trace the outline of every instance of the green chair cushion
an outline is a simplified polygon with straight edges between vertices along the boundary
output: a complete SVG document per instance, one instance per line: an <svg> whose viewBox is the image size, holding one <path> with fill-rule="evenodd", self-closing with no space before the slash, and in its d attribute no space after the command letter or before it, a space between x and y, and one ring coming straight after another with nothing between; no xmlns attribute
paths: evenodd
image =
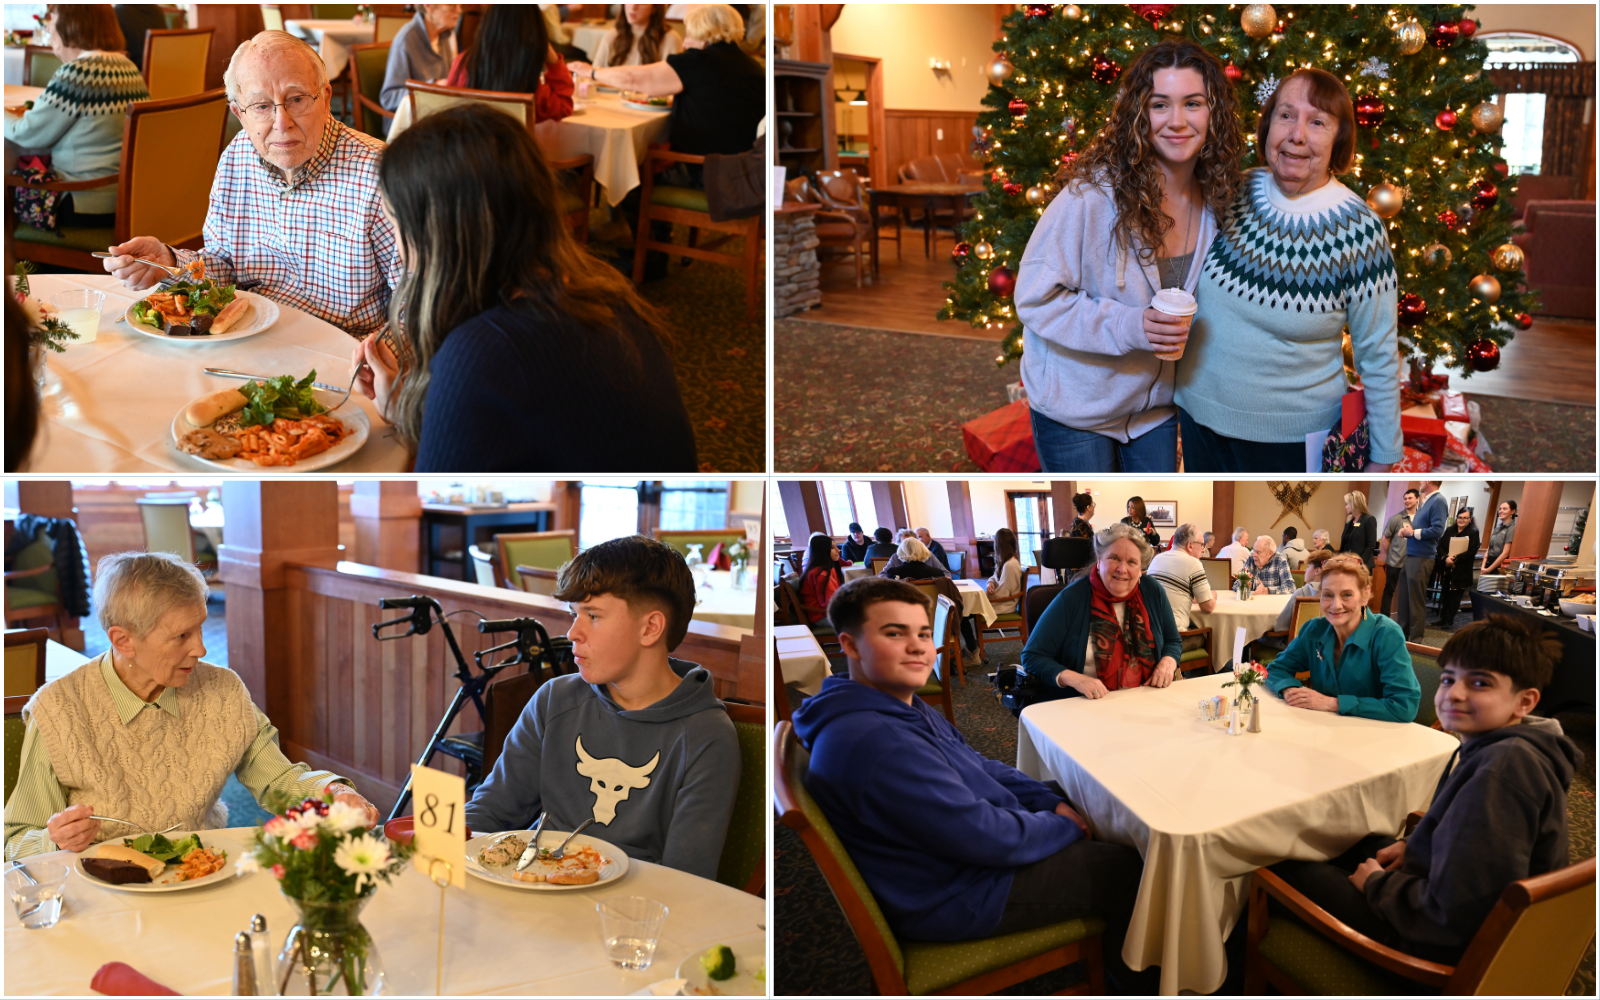
<svg viewBox="0 0 1600 1000"><path fill-rule="evenodd" d="M52 593L48 593L30 588L8 585L6 589L6 602L8 609L17 610L46 606L56 603L56 596Z"/></svg>
<svg viewBox="0 0 1600 1000"><path fill-rule="evenodd" d="M1018 612L1009 612L996 615L995 623L1020 622L1023 620L1023 615Z"/></svg>
<svg viewBox="0 0 1600 1000"><path fill-rule="evenodd" d="M930 674L930 681L915 692L919 696L936 696L942 694L943 690L942 684L937 678L937 674Z"/></svg>
<svg viewBox="0 0 1600 1000"><path fill-rule="evenodd" d="M1073 920L1001 936L954 943L901 941L901 946L905 956L905 977L910 995L927 995L1051 950L1069 945L1103 932L1104 924L1099 917Z"/></svg>
<svg viewBox="0 0 1600 1000"><path fill-rule="evenodd" d="M1280 651L1275 649L1258 647L1252 652L1256 663L1262 666L1269 665L1276 657Z"/></svg>
<svg viewBox="0 0 1600 1000"><path fill-rule="evenodd" d="M709 212L706 191L669 185L663 185L653 188L651 203L664 206L705 213Z"/></svg>
<svg viewBox="0 0 1600 1000"><path fill-rule="evenodd" d="M1196 660L1208 658L1210 653L1203 647L1197 649L1186 651L1182 653L1179 659L1180 663L1190 662Z"/></svg>
<svg viewBox="0 0 1600 1000"><path fill-rule="evenodd" d="M1440 681L1441 672L1437 660L1429 656L1413 653L1411 655L1414 672L1421 689L1418 709L1414 722L1430 728L1437 719L1434 700Z"/></svg>
<svg viewBox="0 0 1600 1000"><path fill-rule="evenodd" d="M32 608L55 603L57 599L58 581L54 568L36 576L23 578L14 583L7 583L5 589L6 607L10 609ZM34 541L23 547L12 560L9 568L13 571L24 571L52 565L54 560L53 549L49 538L41 531L35 535Z"/></svg>
<svg viewBox="0 0 1600 1000"><path fill-rule="evenodd" d="M18 714L9 714L4 717L4 798L8 800L17 781L20 768L20 758L26 729L22 716Z"/></svg>
<svg viewBox="0 0 1600 1000"><path fill-rule="evenodd" d="M1405 979L1357 957L1291 916L1272 916L1269 921L1268 933L1259 946L1261 956L1285 974L1308 995L1378 996L1422 992L1421 985Z"/></svg>
<svg viewBox="0 0 1600 1000"><path fill-rule="evenodd" d="M15 240L20 243L33 243L68 249L81 250L87 252L104 251L107 247L116 243L114 227L88 227L72 225L61 225L61 235L18 223L14 231ZM18 258L27 259L27 254L24 249L18 252Z"/></svg>
<svg viewBox="0 0 1600 1000"><path fill-rule="evenodd" d="M717 881L741 890L749 882L767 849L767 727L748 722L735 722L732 727L739 738L739 790L733 795L733 815L728 821L728 836L722 843L722 859L717 865Z"/></svg>

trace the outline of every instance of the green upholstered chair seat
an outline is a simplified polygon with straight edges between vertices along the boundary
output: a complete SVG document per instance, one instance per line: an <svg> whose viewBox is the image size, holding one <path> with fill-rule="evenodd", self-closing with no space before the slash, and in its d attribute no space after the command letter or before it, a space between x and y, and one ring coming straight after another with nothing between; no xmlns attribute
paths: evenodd
<svg viewBox="0 0 1600 1000"><path fill-rule="evenodd" d="M943 691L942 683L938 679L937 674L930 674L930 681L915 692L918 696L935 696L940 695Z"/></svg>
<svg viewBox="0 0 1600 1000"><path fill-rule="evenodd" d="M46 606L57 602L58 581L56 571L52 568L36 576L25 577L5 585L6 608L19 609ZM41 530L32 542L20 549L13 558L9 567L10 571L24 571L52 565L54 560L52 545L48 537Z"/></svg>
<svg viewBox="0 0 1600 1000"><path fill-rule="evenodd" d="M742 765L741 776L718 868L717 881L742 890L762 861L765 850L766 825L770 815L766 804L765 775L766 731L765 726L735 721L734 725L739 742Z"/></svg>
<svg viewBox="0 0 1600 1000"><path fill-rule="evenodd" d="M1437 721L1434 699L1439 686L1441 672L1437 660L1430 656L1411 652L1412 665L1421 690L1418 710L1414 721L1419 724L1430 727Z"/></svg>
<svg viewBox="0 0 1600 1000"><path fill-rule="evenodd" d="M20 757L25 734L25 724L20 714L5 715L4 722L4 798L8 800L17 780L20 768Z"/></svg>
<svg viewBox="0 0 1600 1000"><path fill-rule="evenodd" d="M1280 651L1275 649L1261 647L1257 646L1253 651L1253 656L1256 663L1262 666L1269 665L1276 657Z"/></svg>
<svg viewBox="0 0 1600 1000"><path fill-rule="evenodd" d="M1308 995L1376 996L1427 992L1419 984L1395 975L1354 955L1292 917L1274 916L1269 919L1268 933L1259 946L1261 955L1286 975Z"/></svg>
<svg viewBox="0 0 1600 1000"><path fill-rule="evenodd" d="M18 242L41 244L61 248L79 250L87 252L104 251L107 247L116 243L114 227L88 227L72 225L61 225L61 235L20 223L14 230L14 237Z"/></svg>
<svg viewBox="0 0 1600 1000"><path fill-rule="evenodd" d="M19 610L52 605L58 601L55 594L19 586L7 585L6 590L6 607L11 610Z"/></svg>
<svg viewBox="0 0 1600 1000"><path fill-rule="evenodd" d="M1103 931L1105 923L1097 917L1067 921L1021 932L964 942L900 942L904 957L904 977L911 995L927 995L1053 949L1076 943Z"/></svg>
<svg viewBox="0 0 1600 1000"><path fill-rule="evenodd" d="M1202 647L1197 649L1186 651L1181 654L1179 661L1181 663L1191 662L1196 660L1208 658L1210 654L1206 648Z"/></svg>
<svg viewBox="0 0 1600 1000"><path fill-rule="evenodd" d="M705 191L690 188L666 185L653 187L651 200L652 204L705 213L710 212Z"/></svg>

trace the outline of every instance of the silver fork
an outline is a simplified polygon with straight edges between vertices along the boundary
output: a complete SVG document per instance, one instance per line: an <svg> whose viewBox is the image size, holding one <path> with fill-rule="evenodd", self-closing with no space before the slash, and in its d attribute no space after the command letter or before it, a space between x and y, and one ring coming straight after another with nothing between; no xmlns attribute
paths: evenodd
<svg viewBox="0 0 1600 1000"><path fill-rule="evenodd" d="M182 268L172 267L147 259L134 257L134 261L162 269L170 275L175 277L183 273ZM116 257L125 255L97 251L92 252L91 256L102 259Z"/></svg>
<svg viewBox="0 0 1600 1000"><path fill-rule="evenodd" d="M552 860L560 860L564 855L564 850L567 845L575 837L584 830L595 823L595 819L591 817L576 827L574 831L556 848L549 857Z"/></svg>
<svg viewBox="0 0 1600 1000"><path fill-rule="evenodd" d="M370 367L364 360L352 375L349 385L343 390L344 395L338 403L328 409L329 413L335 411L341 407L347 402L353 387L354 383L359 377L363 369L370 370Z"/></svg>
<svg viewBox="0 0 1600 1000"><path fill-rule="evenodd" d="M123 819L96 815L91 815L89 819L99 820L103 822L110 822L132 827L137 825ZM152 833L163 834L175 831L180 828L181 824L175 824L162 831L151 831L145 830L141 831L141 835L144 833Z"/></svg>

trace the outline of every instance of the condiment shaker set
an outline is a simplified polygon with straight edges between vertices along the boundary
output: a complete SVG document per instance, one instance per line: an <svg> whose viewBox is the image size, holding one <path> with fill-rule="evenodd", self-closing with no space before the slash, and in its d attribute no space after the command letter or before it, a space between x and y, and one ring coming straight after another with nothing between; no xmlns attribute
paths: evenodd
<svg viewBox="0 0 1600 1000"><path fill-rule="evenodd" d="M233 996L278 996L271 952L271 945L264 914L255 914L252 919L249 930L239 932L235 938L233 973Z"/></svg>

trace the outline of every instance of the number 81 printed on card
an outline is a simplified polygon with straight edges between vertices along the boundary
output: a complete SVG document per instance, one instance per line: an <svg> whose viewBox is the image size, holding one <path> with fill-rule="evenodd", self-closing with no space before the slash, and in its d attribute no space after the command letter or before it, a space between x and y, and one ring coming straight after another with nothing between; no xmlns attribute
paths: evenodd
<svg viewBox="0 0 1600 1000"><path fill-rule="evenodd" d="M443 884L448 866L448 883L465 889L465 785L464 778L425 766L412 765L412 785L414 816L414 843L417 850L412 863L421 873Z"/></svg>

